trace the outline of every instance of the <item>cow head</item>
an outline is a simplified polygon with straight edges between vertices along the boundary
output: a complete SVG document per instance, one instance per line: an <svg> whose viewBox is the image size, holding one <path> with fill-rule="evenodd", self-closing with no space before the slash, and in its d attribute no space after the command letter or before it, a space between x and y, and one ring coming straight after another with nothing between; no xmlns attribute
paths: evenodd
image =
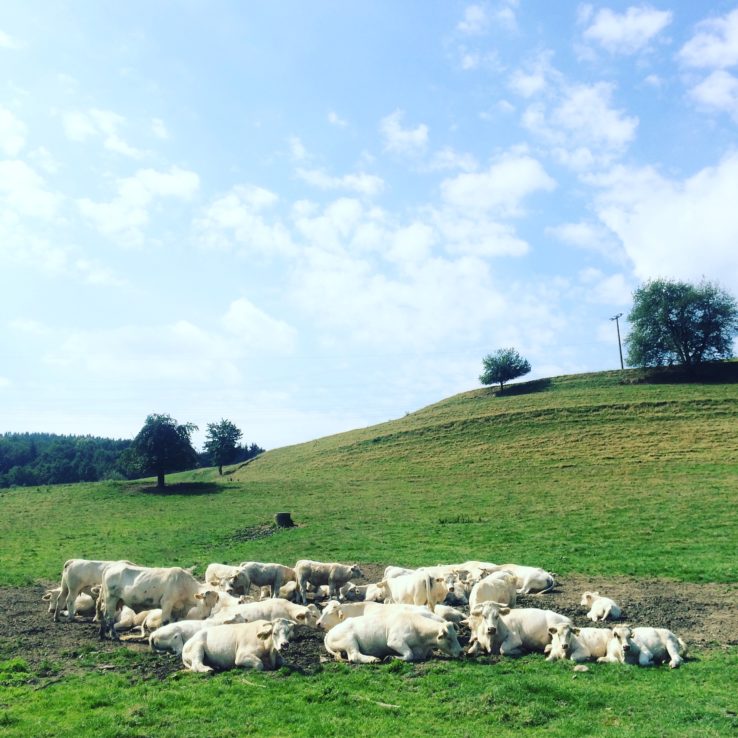
<svg viewBox="0 0 738 738"><path fill-rule="evenodd" d="M462 648L458 641L456 629L452 623L445 623L440 626L436 640L436 648L444 653L454 658L459 657L462 652Z"/></svg>
<svg viewBox="0 0 738 738"><path fill-rule="evenodd" d="M501 617L510 613L510 608L494 602L484 602L474 607L468 620L473 638L486 650L491 653L496 639L500 632L507 633L507 629Z"/></svg>
<svg viewBox="0 0 738 738"><path fill-rule="evenodd" d="M337 601L333 600L328 602L322 613L316 623L317 627L325 630L329 630L336 625L339 621L343 619L343 615L340 604Z"/></svg>
<svg viewBox="0 0 738 738"><path fill-rule="evenodd" d="M278 651L283 651L289 646L289 642L294 633L294 627L292 622L284 618L279 618L272 621L272 639L273 647Z"/></svg>
<svg viewBox="0 0 738 738"><path fill-rule="evenodd" d="M315 627L321 615L320 610L313 604L302 606L300 610L295 617L295 620L300 624Z"/></svg>
<svg viewBox="0 0 738 738"><path fill-rule="evenodd" d="M357 564L353 564L350 569L351 573L351 578L363 578L363 573L359 566Z"/></svg>
<svg viewBox="0 0 738 738"><path fill-rule="evenodd" d="M382 580L376 584L376 590L375 601L386 601L390 596L389 587L386 580Z"/></svg>
<svg viewBox="0 0 738 738"><path fill-rule="evenodd" d="M637 651L637 649L632 641L632 632L629 626L621 626L612 627L612 635L608 644L607 653L610 658L615 658L623 664L631 651Z"/></svg>
<svg viewBox="0 0 738 738"><path fill-rule="evenodd" d="M595 599L599 596L599 592L593 592L587 591L583 593L580 605L590 607Z"/></svg>
<svg viewBox="0 0 738 738"><path fill-rule="evenodd" d="M548 647L548 660L552 661L556 659L565 659L569 657L573 649L573 636L579 633L579 628L574 628L568 623L561 623L549 627L548 631L551 636L551 642Z"/></svg>

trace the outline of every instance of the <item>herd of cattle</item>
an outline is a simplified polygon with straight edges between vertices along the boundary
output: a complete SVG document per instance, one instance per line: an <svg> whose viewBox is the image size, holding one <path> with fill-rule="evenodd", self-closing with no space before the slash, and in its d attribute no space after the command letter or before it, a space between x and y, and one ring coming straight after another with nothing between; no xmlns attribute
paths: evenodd
<svg viewBox="0 0 738 738"><path fill-rule="evenodd" d="M650 665L667 662L673 668L679 667L687 650L683 641L664 628L626 626L577 628L567 616L547 609L515 607L518 594L543 594L556 586L552 575L541 568L476 561L411 569L389 566L379 583L357 586L352 580L364 577L358 566L299 559L294 568L274 563L244 562L237 566L210 564L201 583L190 571L179 567L147 568L124 561L73 559L65 562L59 587L45 594L54 619L74 620L76 613L100 622L100 637L118 639L125 630L148 638L151 649L179 653L187 670L204 672L234 668L275 669L283 663L281 654L294 636L294 625L301 624L325 631L324 648L334 659L373 664L390 655L407 661L425 660L436 650L456 659L463 653L457 630L462 623L471 630L467 654L492 653L513 657L530 652L545 653L548 661L561 659ZM593 622L619 619L621 612L615 601L596 592L585 592L581 602ZM258 599L251 596L252 586L258 590Z"/></svg>

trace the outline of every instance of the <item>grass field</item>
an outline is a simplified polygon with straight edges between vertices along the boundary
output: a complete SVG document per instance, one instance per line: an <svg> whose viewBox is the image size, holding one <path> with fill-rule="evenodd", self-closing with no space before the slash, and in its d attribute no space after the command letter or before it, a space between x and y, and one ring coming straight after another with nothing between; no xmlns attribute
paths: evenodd
<svg viewBox="0 0 738 738"><path fill-rule="evenodd" d="M318 559L416 565L473 558L536 564L558 573L671 579L686 582L738 582L738 388L736 380L707 383L623 383L621 372L565 377L513 386L502 397L487 389L465 393L385 424L272 451L219 479L214 469L168 476L169 489L161 495L148 483L106 483L10 490L0 493L0 585L21 585L57 578L65 558L128 558L147 565L196 565L200 574L210 561ZM329 664L319 674L224 674L207 680L183 673L155 683L135 669L64 677L39 691L25 682L24 666L11 661L12 647L0 641L0 666L10 674L0 704L0 729L15 735L188 735L217 734L306 735L373 734L440 735L538 733L550 735L734 735L737 725L738 651L723 643L703 650L679 672L596 666L574 680L570 666L545 664L538 656L492 664L438 661L419 666L394 664L358 669ZM289 510L299 527L260 538L275 511Z"/></svg>

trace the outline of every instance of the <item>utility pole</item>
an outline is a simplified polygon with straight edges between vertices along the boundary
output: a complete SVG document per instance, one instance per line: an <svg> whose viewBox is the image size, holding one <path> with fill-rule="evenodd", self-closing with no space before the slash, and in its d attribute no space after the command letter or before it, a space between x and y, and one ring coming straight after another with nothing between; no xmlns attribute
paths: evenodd
<svg viewBox="0 0 738 738"><path fill-rule="evenodd" d="M622 350L620 333L619 328L619 319L624 314L621 312L610 318L611 321L615 321L616 323L617 334L619 351L621 370L624 370L624 366Z"/></svg>

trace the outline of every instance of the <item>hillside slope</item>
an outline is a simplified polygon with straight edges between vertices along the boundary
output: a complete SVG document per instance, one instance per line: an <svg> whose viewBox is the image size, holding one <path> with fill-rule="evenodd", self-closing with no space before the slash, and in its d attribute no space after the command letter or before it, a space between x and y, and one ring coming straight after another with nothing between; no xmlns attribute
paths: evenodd
<svg viewBox="0 0 738 738"><path fill-rule="evenodd" d="M487 388L460 394L394 421L268 452L219 479L214 469L167 477L171 487L162 495L147 483L113 482L9 490L0 493L1 520L0 583L24 584L35 579L55 579L66 557L127 558L151 565L178 564L203 568L210 562L252 559L290 561L302 557L414 565L472 558L540 564L561 574L664 576L687 581L737 581L738 569L735 553L738 538L738 383L623 384L619 372L563 377L513 386L502 397ZM289 510L299 527L275 532L265 527L278 510Z"/></svg>

